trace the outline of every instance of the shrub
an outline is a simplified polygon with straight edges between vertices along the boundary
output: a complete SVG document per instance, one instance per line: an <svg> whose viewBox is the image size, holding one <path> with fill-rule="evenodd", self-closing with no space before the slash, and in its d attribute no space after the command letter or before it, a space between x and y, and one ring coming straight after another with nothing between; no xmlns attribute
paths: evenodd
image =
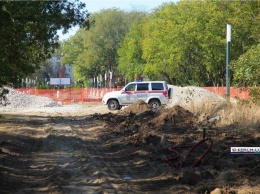
<svg viewBox="0 0 260 194"><path fill-rule="evenodd" d="M260 87L254 87L250 88L249 95L250 93L251 100L253 103L260 104Z"/></svg>

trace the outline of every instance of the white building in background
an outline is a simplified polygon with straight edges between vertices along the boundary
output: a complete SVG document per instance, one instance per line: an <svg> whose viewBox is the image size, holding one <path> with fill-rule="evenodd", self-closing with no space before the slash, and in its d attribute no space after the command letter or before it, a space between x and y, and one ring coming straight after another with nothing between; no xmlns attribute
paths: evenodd
<svg viewBox="0 0 260 194"><path fill-rule="evenodd" d="M52 68L52 73L53 71L52 75L49 76L52 78L58 78L59 76L58 69L61 68L62 68L61 60L62 56L60 55L53 55L50 60L51 60ZM65 71L64 74L64 78L69 78L71 79L71 83L74 83L74 79L73 68L72 66L66 64L65 66L64 64L65 69L64 67Z"/></svg>

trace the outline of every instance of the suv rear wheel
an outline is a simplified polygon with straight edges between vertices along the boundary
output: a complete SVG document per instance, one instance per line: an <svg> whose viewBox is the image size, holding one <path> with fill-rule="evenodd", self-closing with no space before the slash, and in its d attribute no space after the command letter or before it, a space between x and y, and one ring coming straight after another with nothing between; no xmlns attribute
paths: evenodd
<svg viewBox="0 0 260 194"><path fill-rule="evenodd" d="M150 105L152 109L156 109L160 107L161 105L159 101L160 100L157 100L153 99L155 100L151 100L149 101L149 105Z"/></svg>
<svg viewBox="0 0 260 194"><path fill-rule="evenodd" d="M108 105L108 109L111 110L119 110L120 108L119 104L117 100L109 100L107 104Z"/></svg>

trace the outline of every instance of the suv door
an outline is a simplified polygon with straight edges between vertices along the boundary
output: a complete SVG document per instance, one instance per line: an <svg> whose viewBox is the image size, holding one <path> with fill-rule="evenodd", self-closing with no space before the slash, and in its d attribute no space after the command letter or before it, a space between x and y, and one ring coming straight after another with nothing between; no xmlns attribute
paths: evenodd
<svg viewBox="0 0 260 194"><path fill-rule="evenodd" d="M167 104L169 99L168 96L168 88L166 83L164 82L155 82L151 83L152 87L152 91L150 93L154 96L155 96L159 99L160 99L161 104Z"/></svg>
<svg viewBox="0 0 260 194"><path fill-rule="evenodd" d="M146 101L148 97L149 85L149 83L138 83L136 89L137 90L136 93L137 100L142 100L146 102Z"/></svg>
<svg viewBox="0 0 260 194"><path fill-rule="evenodd" d="M138 84L134 83L132 84L130 84L126 86L119 97L122 103L122 105L128 105L134 103L136 100L137 102L136 89L136 85Z"/></svg>

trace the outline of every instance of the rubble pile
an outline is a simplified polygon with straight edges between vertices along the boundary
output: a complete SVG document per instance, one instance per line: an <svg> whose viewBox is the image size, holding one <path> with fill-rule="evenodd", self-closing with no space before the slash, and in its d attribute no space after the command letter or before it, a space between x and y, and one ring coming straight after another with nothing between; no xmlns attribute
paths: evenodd
<svg viewBox="0 0 260 194"><path fill-rule="evenodd" d="M227 103L226 99L217 94L214 93L202 88L193 86L180 87L178 86L168 85L168 87L173 89L172 98L169 103L167 107L172 107L176 105L178 105L184 108L197 115L210 114L220 109L227 104Z"/></svg>
<svg viewBox="0 0 260 194"><path fill-rule="evenodd" d="M11 88L5 88L9 90L9 92L6 96L8 101L7 100L7 105L5 106L0 107L0 109L8 110L15 109L24 109L33 108L52 107L58 107L62 106L51 99L47 97L36 96L34 95L29 95L15 90Z"/></svg>

